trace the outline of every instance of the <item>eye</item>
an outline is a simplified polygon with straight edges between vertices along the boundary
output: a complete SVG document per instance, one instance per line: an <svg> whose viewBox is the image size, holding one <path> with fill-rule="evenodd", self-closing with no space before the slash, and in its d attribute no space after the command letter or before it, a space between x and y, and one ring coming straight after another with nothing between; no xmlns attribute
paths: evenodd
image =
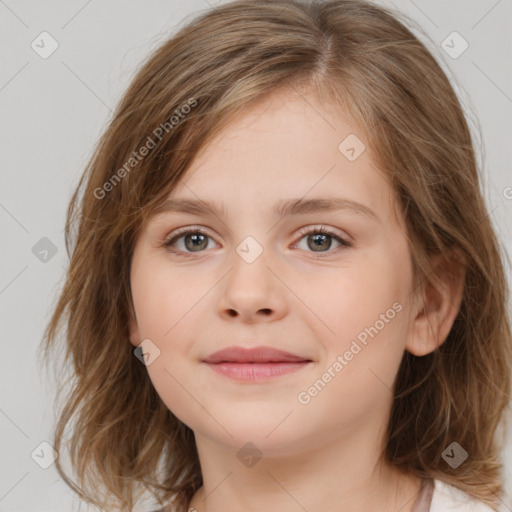
<svg viewBox="0 0 512 512"><path fill-rule="evenodd" d="M201 229L196 227L189 227L178 230L173 237L163 243L163 245L167 250L180 256L185 255L188 253L201 252L202 250L207 248L209 235ZM185 250L172 248L176 242L183 238Z"/></svg>
<svg viewBox="0 0 512 512"><path fill-rule="evenodd" d="M179 256L187 256L192 253L198 253L208 248L208 239L211 239L207 232L200 228L191 226L179 230L169 239L162 244L165 249ZM312 252L316 253L315 257L319 258L331 255L334 251L329 251L332 245L332 238L338 242L339 246L345 248L352 247L352 243L342 238L335 232L323 226L318 227L311 227L300 230L301 240L308 236L307 246ZM184 248L175 248L176 243L183 238Z"/></svg>
<svg viewBox="0 0 512 512"><path fill-rule="evenodd" d="M329 251L332 244L331 240L334 238L339 244L338 248L343 247L347 248L352 247L352 243L342 238L333 231L323 226L318 227L312 227L306 228L300 231L302 238L307 237L307 247L316 253L315 258L320 258L328 256L337 251Z"/></svg>

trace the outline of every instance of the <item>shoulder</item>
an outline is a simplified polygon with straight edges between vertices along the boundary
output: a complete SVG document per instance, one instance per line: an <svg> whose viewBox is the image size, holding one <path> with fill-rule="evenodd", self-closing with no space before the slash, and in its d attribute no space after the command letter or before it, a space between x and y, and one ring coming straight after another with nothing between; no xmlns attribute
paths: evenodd
<svg viewBox="0 0 512 512"><path fill-rule="evenodd" d="M434 490L431 503L430 512L495 512L492 508L481 502L459 489L440 480L434 480Z"/></svg>

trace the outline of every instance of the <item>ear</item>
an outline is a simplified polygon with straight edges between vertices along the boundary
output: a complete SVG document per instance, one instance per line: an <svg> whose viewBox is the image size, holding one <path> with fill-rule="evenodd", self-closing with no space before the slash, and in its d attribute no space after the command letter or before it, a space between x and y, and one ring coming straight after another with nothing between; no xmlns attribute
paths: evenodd
<svg viewBox="0 0 512 512"><path fill-rule="evenodd" d="M447 255L436 255L431 260L434 269L432 275L428 276L421 290L416 292L416 310L411 333L405 346L406 350L417 356L423 356L433 351L446 340L459 311L463 296L466 267L466 261L462 253L454 250Z"/></svg>

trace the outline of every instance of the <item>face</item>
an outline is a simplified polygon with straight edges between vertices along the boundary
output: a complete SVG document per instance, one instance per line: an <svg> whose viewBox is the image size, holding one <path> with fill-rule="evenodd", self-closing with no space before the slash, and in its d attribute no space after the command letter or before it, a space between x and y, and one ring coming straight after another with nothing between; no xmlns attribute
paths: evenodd
<svg viewBox="0 0 512 512"><path fill-rule="evenodd" d="M279 92L244 110L198 155L177 188L167 198L211 203L215 213L169 209L153 217L135 244L130 277L136 318L130 322L131 344L144 346L151 355L146 368L154 387L168 408L195 432L222 446L238 449L249 441L270 453L290 453L361 432L383 432L392 401L391 389L412 327L412 316L408 303L412 280L410 255L402 220L396 218L393 209L394 195L368 148L364 149L365 135L355 126L349 124L340 109L312 95ZM233 346L245 348L268 347L296 355L297 362L236 363L210 364L204 361L214 353ZM296 200L326 199L325 203L307 203L305 207L276 213L277 206ZM335 200L333 208L314 208L328 203Z"/></svg>

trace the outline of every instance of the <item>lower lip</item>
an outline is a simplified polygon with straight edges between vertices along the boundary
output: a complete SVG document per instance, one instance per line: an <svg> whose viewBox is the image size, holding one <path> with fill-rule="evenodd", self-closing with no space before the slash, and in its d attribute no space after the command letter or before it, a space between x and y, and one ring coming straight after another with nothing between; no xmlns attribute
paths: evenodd
<svg viewBox="0 0 512 512"><path fill-rule="evenodd" d="M232 363L226 362L222 363L208 364L214 371L229 378L242 381L261 381L295 372L307 366L311 361L305 361L301 362L287 362L265 363Z"/></svg>

